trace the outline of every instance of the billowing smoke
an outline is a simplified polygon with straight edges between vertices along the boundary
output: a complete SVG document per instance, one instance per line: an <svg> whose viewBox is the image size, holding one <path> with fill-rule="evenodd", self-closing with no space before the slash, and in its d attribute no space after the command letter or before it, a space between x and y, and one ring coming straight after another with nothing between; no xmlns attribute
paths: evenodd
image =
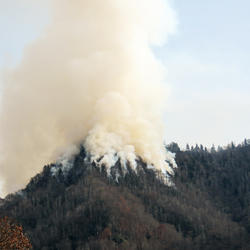
<svg viewBox="0 0 250 250"><path fill-rule="evenodd" d="M171 169L165 160L173 161L171 153L167 153L163 145L164 129L162 119L167 94L164 83L165 74L164 69L154 56L150 46L162 45L166 40L168 35L175 31L175 16L173 11L165 0L51 0L54 10L51 24L46 28L44 35L26 48L21 64L13 70L6 70L5 75L1 112L0 137L0 175L5 184L2 194L16 190L21 187L35 174L40 171L42 166L50 161L54 161L66 151L76 153L75 146L83 142L93 161L103 156L102 163L111 166L115 160L115 156L135 167L137 155L156 169L171 173Z"/></svg>

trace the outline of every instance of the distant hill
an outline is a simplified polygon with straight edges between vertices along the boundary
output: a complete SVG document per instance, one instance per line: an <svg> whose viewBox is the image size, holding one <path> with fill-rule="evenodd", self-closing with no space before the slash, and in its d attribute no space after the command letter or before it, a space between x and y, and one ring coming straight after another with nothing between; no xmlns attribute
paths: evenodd
<svg viewBox="0 0 250 250"><path fill-rule="evenodd" d="M101 172L95 165L87 163L84 147L76 157L71 168L65 174L60 167L53 164L44 167L43 171L32 179L25 189L15 194L7 196L0 208L0 216L8 216L15 219L22 224L33 245L34 249L87 249L144 249L169 249L174 250L215 249L250 249L250 146L246 141L241 145L231 145L224 149L212 149L208 151L204 146L197 146L182 152L176 143L168 144L168 149L176 153L176 160L178 167L173 178L174 186L170 187L166 186L156 177L154 172L146 168L143 162L139 160L140 169L136 175L130 168L126 175L115 178L108 178L104 167ZM54 174L55 167L59 170ZM119 161L115 167L119 168Z"/></svg>

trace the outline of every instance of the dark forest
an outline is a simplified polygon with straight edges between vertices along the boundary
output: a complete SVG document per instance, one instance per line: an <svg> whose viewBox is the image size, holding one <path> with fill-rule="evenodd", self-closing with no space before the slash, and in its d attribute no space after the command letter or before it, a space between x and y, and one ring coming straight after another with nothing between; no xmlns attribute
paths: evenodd
<svg viewBox="0 0 250 250"><path fill-rule="evenodd" d="M118 182L106 176L105 167L101 171L92 164L88 164L85 160L86 155L84 147L76 157L73 166L66 175L60 171L54 177L50 172L54 164L45 166L42 172L33 178L25 188L17 193L8 195L4 200L0 200L0 218L7 216L23 227L25 234L29 239L34 249L49 249L53 250L74 249L80 250L95 249L127 249L131 250L168 249L172 250L217 249L250 249L250 148L249 141L245 140L241 145L230 144L225 148L220 147L208 149L201 145L192 147L188 145L185 151L180 150L179 146L175 143L168 144L167 149L176 153L176 161L178 166L172 179L174 184L171 188L163 184L152 170L147 169L143 161L138 161L140 169L136 175L131 169L125 176L119 176ZM119 161L116 167L120 168Z"/></svg>

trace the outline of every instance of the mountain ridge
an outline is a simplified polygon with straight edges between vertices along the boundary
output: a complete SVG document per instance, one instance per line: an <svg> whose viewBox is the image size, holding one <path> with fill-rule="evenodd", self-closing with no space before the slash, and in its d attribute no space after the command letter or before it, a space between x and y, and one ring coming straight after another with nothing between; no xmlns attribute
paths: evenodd
<svg viewBox="0 0 250 250"><path fill-rule="evenodd" d="M73 165L66 176L60 169L57 175L52 176L51 171L55 164L45 166L42 172L33 178L27 186L21 192L7 196L4 203L0 208L0 216L6 215L14 218L21 223L29 236L35 249L249 249L249 222L243 219L248 214L249 204L247 196L250 192L250 187L244 182L242 188L238 181L244 176L246 182L250 170L249 162L250 156L250 147L246 145L230 147L221 151L209 152L199 146L188 151L181 151L173 144L168 148L176 153L176 161L178 165L173 178L175 186L169 187L165 185L156 177L155 173L140 162L142 171L136 174L132 170L117 182L114 178L108 178L104 168L100 169L94 165L85 161L86 153L83 147L75 159ZM236 183L231 183L232 192L228 185L234 178ZM240 211L238 205L244 201L244 205ZM241 189L242 195L236 194ZM239 189L236 193L235 188Z"/></svg>

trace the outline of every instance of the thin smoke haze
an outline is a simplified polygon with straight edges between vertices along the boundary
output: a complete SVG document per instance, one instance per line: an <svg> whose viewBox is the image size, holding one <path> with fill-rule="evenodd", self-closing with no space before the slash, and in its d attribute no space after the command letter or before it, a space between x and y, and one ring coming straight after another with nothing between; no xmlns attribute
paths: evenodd
<svg viewBox="0 0 250 250"><path fill-rule="evenodd" d="M52 0L53 12L52 20L42 37L31 44L26 48L22 61L14 70L5 70L2 102L1 106L0 143L0 177L4 184L0 196L15 191L25 185L30 178L41 170L42 166L51 161L55 161L62 153L68 150L73 154L78 152L71 149L83 142L87 150L92 156L94 160L101 156L105 156L103 160L105 164L112 164L112 156L116 154L133 165L136 156L140 156L143 160L157 169L172 172L165 160L173 157L166 151L163 144L164 130L163 117L167 93L165 83L165 70L153 53L151 47L163 45L169 34L174 33L176 25L175 13L165 0L84 0Z"/></svg>

